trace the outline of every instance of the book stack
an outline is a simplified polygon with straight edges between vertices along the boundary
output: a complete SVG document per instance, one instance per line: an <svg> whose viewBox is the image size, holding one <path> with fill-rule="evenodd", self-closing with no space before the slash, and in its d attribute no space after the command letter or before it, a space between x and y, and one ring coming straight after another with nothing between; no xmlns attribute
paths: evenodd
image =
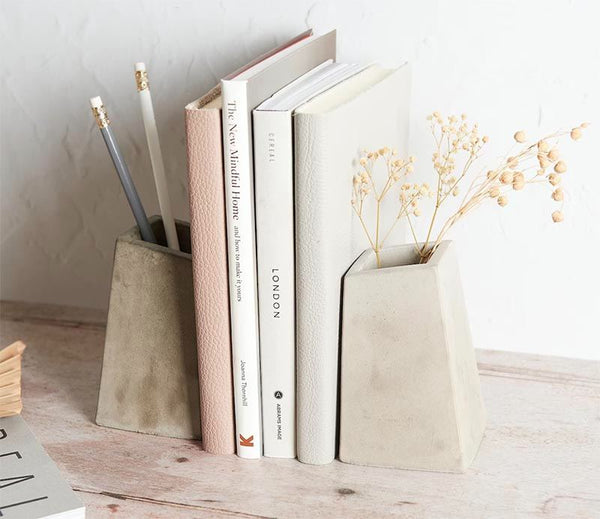
<svg viewBox="0 0 600 519"><path fill-rule="evenodd" d="M220 454L235 453L244 458L274 457L295 458L307 463L322 464L332 461L336 453L339 332L342 277L364 246L350 203L352 168L364 148L376 148L385 143L404 145L407 141L410 76L407 65L392 70L373 65L364 67L336 62L336 31L318 37L308 31L257 59L222 80L220 85L186 107L186 123L202 437L205 451Z"/></svg>

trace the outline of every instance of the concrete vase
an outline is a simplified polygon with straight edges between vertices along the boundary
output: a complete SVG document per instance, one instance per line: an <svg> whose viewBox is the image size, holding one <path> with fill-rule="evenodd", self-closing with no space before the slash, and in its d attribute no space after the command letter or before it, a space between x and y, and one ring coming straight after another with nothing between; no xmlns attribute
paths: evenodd
<svg viewBox="0 0 600 519"><path fill-rule="evenodd" d="M176 223L181 252L167 248L163 225L160 217L151 217L150 222L157 237L158 245L142 241L137 226L119 236L116 243L102 373L96 420L98 424L115 428L178 438L200 438L198 377L189 224L181 222Z"/></svg>
<svg viewBox="0 0 600 519"><path fill-rule="evenodd" d="M485 414L457 262L452 242L445 241L426 264L418 264L413 245L395 247L382 251L382 268L376 269L375 254L370 250L363 252L344 278L341 369L340 460L354 464L449 472L465 472L477 453L485 427Z"/></svg>

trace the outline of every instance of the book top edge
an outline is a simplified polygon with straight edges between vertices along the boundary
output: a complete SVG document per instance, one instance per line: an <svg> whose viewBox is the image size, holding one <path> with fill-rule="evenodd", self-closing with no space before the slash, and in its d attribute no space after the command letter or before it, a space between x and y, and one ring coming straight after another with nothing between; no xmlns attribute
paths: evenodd
<svg viewBox="0 0 600 519"><path fill-rule="evenodd" d="M223 78L224 81L237 80L244 80L240 76L252 73L257 70L262 69L270 63L276 60L279 55L288 49L294 48L304 41L314 38L313 31L312 29L308 29L282 44L262 54Z"/></svg>
<svg viewBox="0 0 600 519"><path fill-rule="evenodd" d="M245 82L250 81L259 76L280 61L284 59L292 56L303 48L311 46L321 41L330 43L335 48L336 31L334 30L322 35L313 35L311 29L310 34L304 33L300 35L279 47L260 57L241 69L221 80L223 82Z"/></svg>
<svg viewBox="0 0 600 519"><path fill-rule="evenodd" d="M391 76L407 71L408 67L406 62L399 67L394 69L383 68L381 65L372 65L366 68L315 97L295 110L295 114L304 115L315 115L322 114L333 111L342 106L348 103L360 95L375 87Z"/></svg>
<svg viewBox="0 0 600 519"><path fill-rule="evenodd" d="M194 110L216 108L220 108L221 85L219 84L214 87L208 92L203 96L193 101L185 106L185 110Z"/></svg>
<svg viewBox="0 0 600 519"><path fill-rule="evenodd" d="M366 67L357 64L333 63L331 59L328 61L305 74L288 86L276 93L256 108L259 111L281 111L285 112L290 111L304 104L316 96L358 73Z"/></svg>

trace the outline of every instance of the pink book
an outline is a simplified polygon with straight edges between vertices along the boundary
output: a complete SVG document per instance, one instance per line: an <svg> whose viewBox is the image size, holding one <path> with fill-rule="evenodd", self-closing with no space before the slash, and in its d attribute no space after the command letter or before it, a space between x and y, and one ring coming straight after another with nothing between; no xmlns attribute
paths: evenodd
<svg viewBox="0 0 600 519"><path fill-rule="evenodd" d="M215 87L202 98L187 105L185 109L187 144L193 275L196 322L200 400L201 433L204 450L214 454L235 454L235 437L228 283L225 201L222 143L222 125L220 87Z"/></svg>

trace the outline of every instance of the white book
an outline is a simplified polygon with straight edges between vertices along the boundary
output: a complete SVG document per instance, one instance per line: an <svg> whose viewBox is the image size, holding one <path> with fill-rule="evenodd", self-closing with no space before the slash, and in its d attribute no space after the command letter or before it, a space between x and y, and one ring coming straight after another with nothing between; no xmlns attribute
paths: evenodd
<svg viewBox="0 0 600 519"><path fill-rule="evenodd" d="M21 415L0 418L0 516L4 519L39 519L43 518L62 519L77 519L85 517L85 508L83 504L60 474L59 470L30 430Z"/></svg>
<svg viewBox="0 0 600 519"><path fill-rule="evenodd" d="M292 116L294 108L359 71L359 65L334 63L330 60L304 75L259 105L253 112L254 153L258 279L262 400L263 442L264 455L270 457L292 458L296 456L295 411L295 298L293 156L293 129Z"/></svg>
<svg viewBox="0 0 600 519"><path fill-rule="evenodd" d="M258 304L255 238L252 129L251 112L261 102L300 76L329 59L335 59L335 31L319 37L312 36L300 37L272 52L233 77L222 79L224 160L226 195L228 255L235 413L237 454L245 458L259 458L262 451Z"/></svg>
<svg viewBox="0 0 600 519"><path fill-rule="evenodd" d="M315 464L330 463L336 454L336 438L339 338L342 279L356 257L369 246L350 204L353 174L359 169L358 162L362 149L397 148L401 156L407 154L410 86L410 71L407 65L393 71L372 66L319 95L294 111L295 163L295 189L297 364L297 456L300 461ZM386 205L389 222L397 207L394 203ZM402 232L389 240L391 245L395 239L405 240Z"/></svg>

